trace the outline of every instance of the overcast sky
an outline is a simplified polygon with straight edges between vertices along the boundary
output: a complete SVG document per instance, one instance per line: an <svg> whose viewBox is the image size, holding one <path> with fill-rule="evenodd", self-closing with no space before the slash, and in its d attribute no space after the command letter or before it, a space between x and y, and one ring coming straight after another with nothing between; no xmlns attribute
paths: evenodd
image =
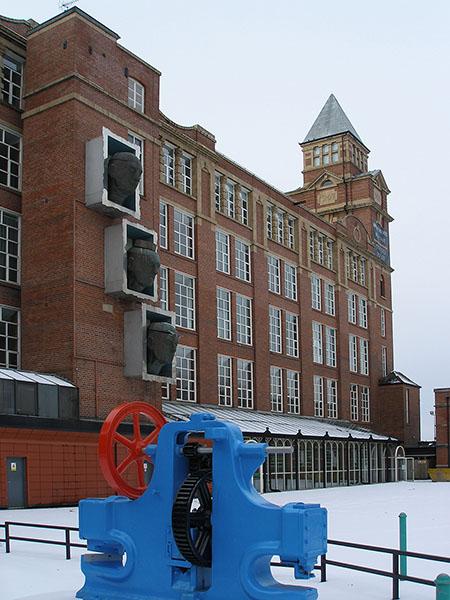
<svg viewBox="0 0 450 600"><path fill-rule="evenodd" d="M395 367L422 386L422 439L431 439L434 433L433 408L435 387L450 387L450 323L449 224L448 159L450 152L449 36L450 2L443 0L426 3L420 0L341 0L309 0L175 0L155 1L79 0L78 6L118 33L122 44L161 71L161 110L181 125L199 123L217 136L217 149L285 192L301 184L301 154L298 144L306 134L330 93L334 93L366 146L370 147L369 169L381 168L390 188L391 237L391 256L393 269ZM60 12L58 0L23 0L4 4L0 10L13 18L32 18L41 22Z"/></svg>

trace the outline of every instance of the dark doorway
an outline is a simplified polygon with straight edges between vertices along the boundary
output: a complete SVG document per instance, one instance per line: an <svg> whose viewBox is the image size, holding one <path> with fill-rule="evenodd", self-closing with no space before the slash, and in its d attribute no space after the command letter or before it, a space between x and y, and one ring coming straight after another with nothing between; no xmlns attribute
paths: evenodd
<svg viewBox="0 0 450 600"><path fill-rule="evenodd" d="M21 457L10 457L6 458L7 476L8 508L23 508L27 506L26 489L26 459Z"/></svg>

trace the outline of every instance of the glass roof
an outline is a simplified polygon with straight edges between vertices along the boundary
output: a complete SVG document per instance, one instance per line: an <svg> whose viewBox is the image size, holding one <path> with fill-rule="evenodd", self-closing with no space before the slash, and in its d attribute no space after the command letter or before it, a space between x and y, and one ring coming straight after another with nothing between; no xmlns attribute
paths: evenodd
<svg viewBox="0 0 450 600"><path fill-rule="evenodd" d="M12 380L24 382L44 384L45 385L56 385L64 387L69 387L76 388L73 384L62 378L51 375L43 374L35 372L9 369L0 369L0 379L7 380Z"/></svg>

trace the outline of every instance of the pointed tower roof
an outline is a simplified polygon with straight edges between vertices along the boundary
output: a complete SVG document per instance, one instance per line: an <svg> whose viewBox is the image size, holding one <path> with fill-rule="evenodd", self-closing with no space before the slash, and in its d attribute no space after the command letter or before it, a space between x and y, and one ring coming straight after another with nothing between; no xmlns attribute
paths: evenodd
<svg viewBox="0 0 450 600"><path fill-rule="evenodd" d="M331 94L319 114L304 140L303 143L305 143L343 133L349 132L362 143L363 143L353 126L340 105L335 96Z"/></svg>

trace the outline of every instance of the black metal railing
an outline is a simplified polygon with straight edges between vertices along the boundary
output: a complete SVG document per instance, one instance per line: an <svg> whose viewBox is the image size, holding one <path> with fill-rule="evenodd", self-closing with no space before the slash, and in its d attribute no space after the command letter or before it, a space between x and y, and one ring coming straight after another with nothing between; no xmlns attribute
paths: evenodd
<svg viewBox="0 0 450 600"><path fill-rule="evenodd" d="M329 559L328 560L327 555L321 555L320 565L315 565L314 569L321 571L321 582L327 581L327 565L344 568L361 572L392 578L392 600L397 600L400 598L399 593L400 581L407 581L418 584L431 586L435 587L435 581L408 575L404 575L400 574L399 563L399 557L403 556L437 562L450 563L450 557L407 551L402 551L397 549L329 539L327 545L333 545L392 555L392 570L390 571ZM279 562L271 562L271 566L286 567L291 567L292 565Z"/></svg>
<svg viewBox="0 0 450 600"><path fill-rule="evenodd" d="M327 578L327 565L333 566L390 578L392 579L392 600L400 599L399 593L400 581L407 581L423 585L436 586L435 581L408 575L400 575L399 562L400 556L450 564L450 558L437 555L408 551L404 551L397 549L329 539L327 545L332 545L392 555L392 570L385 570L329 559L326 555L322 555L319 564L313 568L321 572L321 582L325 582ZM11 553L11 541L21 541L54 545L65 547L67 561L71 558L71 548L87 548L86 544L72 541L71 532L80 532L76 527L6 521L0 525L0 530L4 529L4 537L0 538L0 542L4 542L6 553ZM13 535L12 527L24 527L64 531L64 540L53 540ZM292 567L292 564L272 561L270 566L283 567Z"/></svg>
<svg viewBox="0 0 450 600"><path fill-rule="evenodd" d="M11 521L6 521L2 526L0 523L0 528L4 528L4 538L0 538L0 542L5 542L5 549L6 553L11 553L11 541L21 541L61 546L65 547L67 561L71 558L71 548L86 548L88 545L72 541L71 536L71 532L79 532L79 528L74 527L32 523L27 523ZM36 538L17 535L13 535L12 530L13 527L23 527L45 529L51 530L64 531L64 540L51 540L43 538Z"/></svg>
<svg viewBox="0 0 450 600"><path fill-rule="evenodd" d="M326 579L326 565L328 565L366 572L386 577L392 578L392 600L399 600L399 585L400 581L407 581L418 584L431 586L435 587L435 581L427 579L406 575L400 574L399 563L399 557L402 556L437 562L450 563L450 557L422 553L370 545L334 540L328 540L328 544L387 554L392 555L392 571L385 571L338 561L330 560L324 555L321 560L325 561L325 581Z"/></svg>

